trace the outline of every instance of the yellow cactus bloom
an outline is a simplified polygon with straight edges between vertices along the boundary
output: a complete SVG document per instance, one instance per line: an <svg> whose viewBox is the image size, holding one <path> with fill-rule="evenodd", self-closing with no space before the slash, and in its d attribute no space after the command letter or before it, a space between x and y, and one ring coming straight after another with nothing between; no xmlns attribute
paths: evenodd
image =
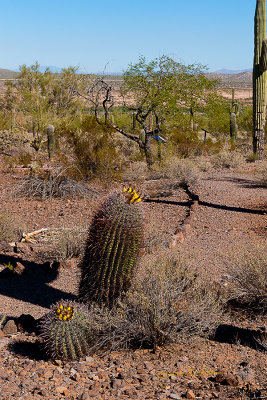
<svg viewBox="0 0 267 400"><path fill-rule="evenodd" d="M62 320L66 321L72 319L74 315L74 311L73 307L69 306L69 303L67 306L63 306L61 302L58 302L58 306L55 308L56 314L58 318L58 319L62 321Z"/></svg>
<svg viewBox="0 0 267 400"><path fill-rule="evenodd" d="M137 203L142 201L141 197L130 185L128 189L127 190L125 186L123 188L123 192L125 195L129 203L134 204L132 203Z"/></svg>

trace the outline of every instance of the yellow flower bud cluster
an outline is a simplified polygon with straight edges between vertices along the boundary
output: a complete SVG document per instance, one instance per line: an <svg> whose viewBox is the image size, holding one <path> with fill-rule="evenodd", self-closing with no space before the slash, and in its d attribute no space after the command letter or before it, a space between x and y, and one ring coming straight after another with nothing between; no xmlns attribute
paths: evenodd
<svg viewBox="0 0 267 400"><path fill-rule="evenodd" d="M66 321L72 319L74 315L74 311L73 307L69 306L69 304L68 303L66 307L64 306L63 306L61 302L58 302L58 304L56 308L55 307L56 314L59 320Z"/></svg>
<svg viewBox="0 0 267 400"><path fill-rule="evenodd" d="M129 203L137 203L141 201L142 201L141 197L133 188L129 187L127 190L125 186L123 188L123 192L125 195Z"/></svg>

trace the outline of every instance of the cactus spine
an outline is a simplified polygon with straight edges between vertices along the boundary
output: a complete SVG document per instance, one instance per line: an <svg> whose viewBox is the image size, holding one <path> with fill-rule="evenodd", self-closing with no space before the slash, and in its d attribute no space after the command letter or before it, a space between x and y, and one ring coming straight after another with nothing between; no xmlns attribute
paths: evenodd
<svg viewBox="0 0 267 400"><path fill-rule="evenodd" d="M42 337L47 354L53 359L72 360L76 360L88 353L89 348L89 344L92 338L92 334L89 317L89 312L86 306L76 302L71 301L67 302L62 300L55 305L51 306L51 311L44 315L40 321L39 327L40 329L40 336Z"/></svg>
<svg viewBox="0 0 267 400"><path fill-rule="evenodd" d="M106 199L95 215L90 228L83 260L81 264L82 274L79 289L79 300L86 302L90 302L94 301L100 304L112 305L115 299L128 289L142 239L142 235L143 231L142 226L142 209L136 204L142 200L133 188L125 189L124 187L123 191L115 191Z"/></svg>
<svg viewBox="0 0 267 400"><path fill-rule="evenodd" d="M54 133L55 129L53 125L48 125L47 130L47 135L48 151L48 155L50 161L53 158L55 145L55 138Z"/></svg>
<svg viewBox="0 0 267 400"><path fill-rule="evenodd" d="M259 158L262 158L264 150L264 131L266 116L266 100L267 96L266 92L267 56L266 29L266 0L257 0L254 23L254 53L253 76L253 150L254 154L258 154Z"/></svg>

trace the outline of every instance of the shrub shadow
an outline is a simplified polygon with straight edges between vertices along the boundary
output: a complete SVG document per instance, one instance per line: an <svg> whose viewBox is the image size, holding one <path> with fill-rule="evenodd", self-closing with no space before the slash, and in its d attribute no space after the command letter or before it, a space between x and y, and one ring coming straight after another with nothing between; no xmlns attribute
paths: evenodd
<svg viewBox="0 0 267 400"><path fill-rule="evenodd" d="M265 351L267 350L266 346L262 343L267 340L267 336L265 332L261 330L257 330L241 328L232 325L220 324L216 330L212 340L223 343L226 343L246 346L256 350Z"/></svg>
<svg viewBox="0 0 267 400"><path fill-rule="evenodd" d="M52 304L60 299L74 300L75 296L64 291L50 287L48 283L53 282L58 276L58 270L57 266L49 263L39 264L34 262L22 260L21 258L0 254L0 264L9 264L16 265L16 262L20 262L25 268L22 275L18 275L6 268L0 272L0 295L6 296L12 298L37 305L45 308L49 308L51 304Z"/></svg>

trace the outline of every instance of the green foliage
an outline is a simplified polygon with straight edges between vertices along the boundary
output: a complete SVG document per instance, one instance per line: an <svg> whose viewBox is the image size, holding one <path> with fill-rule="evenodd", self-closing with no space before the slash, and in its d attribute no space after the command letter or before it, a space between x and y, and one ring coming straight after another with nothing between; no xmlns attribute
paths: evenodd
<svg viewBox="0 0 267 400"><path fill-rule="evenodd" d="M75 163L84 177L91 179L98 178L102 181L119 178L123 163L109 128L107 126L97 124L94 116L86 115L80 118L75 118L69 123L64 120L57 130L58 134L66 138L68 143L74 152Z"/></svg>
<svg viewBox="0 0 267 400"><path fill-rule="evenodd" d="M185 118L185 109L194 109L200 106L209 92L214 92L216 82L206 78L203 71L205 67L199 64L184 65L175 61L166 55L148 62L143 55L136 64L130 64L128 68L124 73L124 83L122 89L122 94L130 100L129 109L134 108L142 119L147 120L150 112L157 117L159 123L175 122L180 124ZM132 101L134 98L134 107Z"/></svg>
<svg viewBox="0 0 267 400"><path fill-rule="evenodd" d="M169 137L169 152L174 155L178 155L178 156L183 158L187 157L200 155L204 154L212 154L217 152L221 149L222 143L218 140L214 141L209 137L204 144L203 139L198 132L189 130L189 129L186 130L182 128L173 128Z"/></svg>
<svg viewBox="0 0 267 400"><path fill-rule="evenodd" d="M239 127L241 131L245 132L250 135L252 134L253 128L253 108L252 106L248 106L243 109L239 116Z"/></svg>
<svg viewBox="0 0 267 400"><path fill-rule="evenodd" d="M45 349L48 355L53 359L60 359L65 361L76 360L87 354L92 337L92 333L88 310L86 306L73 301L67 301L61 300L55 305L51 306L51 311L41 318L39 327L40 329L40 335L43 340Z"/></svg>
<svg viewBox="0 0 267 400"><path fill-rule="evenodd" d="M82 274L79 289L79 300L86 302L90 302L94 301L103 304L112 305L115 299L121 295L130 285L131 279L142 239L142 235L143 231L142 226L142 211L140 207L137 203L140 199L134 190L129 189L126 191L115 191L106 199L94 216L90 229L86 245L84 257L81 266Z"/></svg>
<svg viewBox="0 0 267 400"><path fill-rule="evenodd" d="M252 153L248 155L246 159L247 162L252 163L253 163L259 159L258 155L254 153Z"/></svg>
<svg viewBox="0 0 267 400"><path fill-rule="evenodd" d="M16 122L23 114L23 124L19 124L19 128L26 129L33 132L33 138L32 145L37 152L41 147L45 139L46 129L49 122L55 124L63 118L69 118L79 111L81 106L77 99L75 92L83 81L82 77L76 74L77 68L71 67L62 70L60 74L53 74L47 69L43 74L40 70L39 64L37 62L29 67L23 64L20 68L20 72L16 81L7 83L8 87L3 100L1 106L5 113L9 118L12 128Z"/></svg>
<svg viewBox="0 0 267 400"><path fill-rule="evenodd" d="M222 96L214 95L209 95L206 100L206 104L205 108L199 116L197 120L200 127L205 129L209 132L218 137L221 137L221 135L229 135L229 103L222 98Z"/></svg>

